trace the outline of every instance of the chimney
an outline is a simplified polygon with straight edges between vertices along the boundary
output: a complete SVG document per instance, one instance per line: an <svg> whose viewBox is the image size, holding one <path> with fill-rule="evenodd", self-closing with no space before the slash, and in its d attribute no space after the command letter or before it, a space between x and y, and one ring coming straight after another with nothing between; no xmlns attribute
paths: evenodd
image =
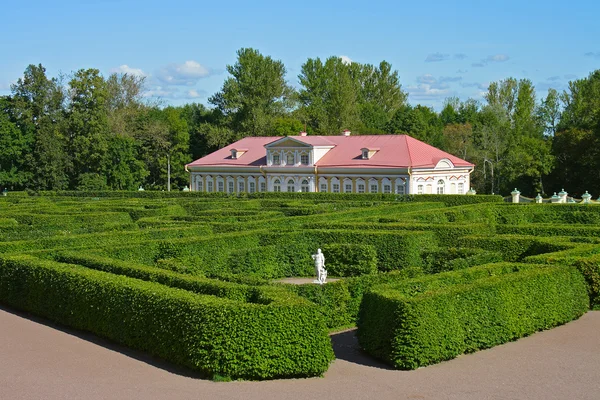
<svg viewBox="0 0 600 400"><path fill-rule="evenodd" d="M303 136L307 136L307 132L303 132L305 131L299 133L301 134L298 135Z"/></svg>
<svg viewBox="0 0 600 400"><path fill-rule="evenodd" d="M346 131L345 129L342 133L343 136L349 136L351 135L351 131L346 129Z"/></svg>

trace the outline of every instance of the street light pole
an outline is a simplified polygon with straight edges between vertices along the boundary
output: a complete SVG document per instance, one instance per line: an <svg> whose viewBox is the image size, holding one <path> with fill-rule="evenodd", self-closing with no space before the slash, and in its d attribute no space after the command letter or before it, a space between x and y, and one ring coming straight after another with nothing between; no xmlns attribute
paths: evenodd
<svg viewBox="0 0 600 400"><path fill-rule="evenodd" d="M171 183L170 185L171 175L170 156L169 152L167 155L168 168L167 175L167 191L170 192L171 190Z"/></svg>
<svg viewBox="0 0 600 400"><path fill-rule="evenodd" d="M484 160L484 183L486 179L486 173L485 164L486 162L489 163L491 172L491 194L494 194L494 178L493 167L493 163L486 158Z"/></svg>

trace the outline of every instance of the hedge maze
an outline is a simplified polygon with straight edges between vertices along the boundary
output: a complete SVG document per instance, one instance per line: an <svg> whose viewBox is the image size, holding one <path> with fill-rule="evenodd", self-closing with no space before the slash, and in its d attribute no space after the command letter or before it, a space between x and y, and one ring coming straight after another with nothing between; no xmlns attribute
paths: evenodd
<svg viewBox="0 0 600 400"><path fill-rule="evenodd" d="M334 357L328 333L357 325L360 346L368 353L399 369L413 369L503 343L576 319L590 308L600 309L600 205L551 204L507 204L498 196L399 196L380 194L263 193L230 198L221 194L145 192L64 193L12 194L0 199L0 303L41 316L73 328L87 331L211 376L251 379L320 376ZM281 283L281 277L314 277L312 255L318 247L324 250L329 277L340 278L324 285Z"/></svg>

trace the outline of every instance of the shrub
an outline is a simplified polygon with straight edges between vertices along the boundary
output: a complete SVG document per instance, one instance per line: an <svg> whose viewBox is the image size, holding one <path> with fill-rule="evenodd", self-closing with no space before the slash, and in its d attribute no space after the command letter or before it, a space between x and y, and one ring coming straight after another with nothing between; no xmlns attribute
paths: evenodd
<svg viewBox="0 0 600 400"><path fill-rule="evenodd" d="M326 267L328 274L332 276L347 277L365 275L377 272L377 255L375 249L372 245L354 244L330 244L323 246L323 253L326 254Z"/></svg>
<svg viewBox="0 0 600 400"><path fill-rule="evenodd" d="M0 258L0 302L77 329L82 329L196 370L209 376L221 375L234 378L263 379L320 375L326 370L333 356L330 340L326 333L322 318L314 306L290 294L268 305L255 304L198 294L183 290L68 264L45 261L26 256Z"/></svg>
<svg viewBox="0 0 600 400"><path fill-rule="evenodd" d="M583 275L588 285L588 291L590 298L590 304L593 309L600 310L600 255L594 255L594 256L577 260L574 264Z"/></svg>
<svg viewBox="0 0 600 400"><path fill-rule="evenodd" d="M584 280L580 273L574 268L556 267L536 268L516 266L518 272L510 273L510 264L504 274L484 277L465 271L474 270L485 273L499 272L496 265L489 268L475 268L442 274L438 277L421 278L394 285L378 285L363 296L357 324L359 342L367 352L399 369L413 369L453 358L461 354L495 346L541 330L565 323L584 314L590 305Z"/></svg>

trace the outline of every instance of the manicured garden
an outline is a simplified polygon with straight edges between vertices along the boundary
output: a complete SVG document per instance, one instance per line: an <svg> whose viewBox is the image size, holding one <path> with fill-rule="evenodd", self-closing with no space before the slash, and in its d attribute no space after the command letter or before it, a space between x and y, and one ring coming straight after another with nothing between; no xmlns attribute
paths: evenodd
<svg viewBox="0 0 600 400"><path fill-rule="evenodd" d="M14 192L0 199L0 303L83 330L201 372L208 377L221 376L246 379L264 379L317 376L325 372L334 357L328 333L357 325L359 342L365 351L399 369L413 369L503 343L576 319L592 307L600 310L600 205L590 204L507 204L498 196L399 196L382 194L260 193L238 197L221 194L148 192L42 192L40 197ZM322 248L330 278L340 279L322 285L281 283L283 277L314 277L313 253Z"/></svg>

